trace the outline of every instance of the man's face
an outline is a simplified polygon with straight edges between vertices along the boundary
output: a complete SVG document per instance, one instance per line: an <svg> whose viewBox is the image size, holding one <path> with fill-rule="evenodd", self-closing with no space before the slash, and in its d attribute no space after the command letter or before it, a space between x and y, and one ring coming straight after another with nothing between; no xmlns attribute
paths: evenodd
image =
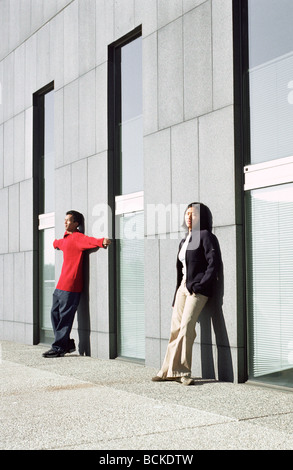
<svg viewBox="0 0 293 470"><path fill-rule="evenodd" d="M78 223L73 221L75 220L71 214L67 214L65 218L65 229L67 233L71 233L75 231L76 231L77 227L78 227Z"/></svg>

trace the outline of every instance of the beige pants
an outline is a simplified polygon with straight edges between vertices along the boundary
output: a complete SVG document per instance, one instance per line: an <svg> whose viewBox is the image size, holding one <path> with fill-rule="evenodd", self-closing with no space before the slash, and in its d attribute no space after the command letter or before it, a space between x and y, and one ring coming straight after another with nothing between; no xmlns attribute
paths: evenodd
<svg viewBox="0 0 293 470"><path fill-rule="evenodd" d="M199 294L190 294L185 285L183 280L177 292L171 322L171 332L168 346L163 364L157 375L165 379L170 379L185 376L190 376L191 372L192 353L192 349L196 334L195 328L197 320L208 299L206 296Z"/></svg>

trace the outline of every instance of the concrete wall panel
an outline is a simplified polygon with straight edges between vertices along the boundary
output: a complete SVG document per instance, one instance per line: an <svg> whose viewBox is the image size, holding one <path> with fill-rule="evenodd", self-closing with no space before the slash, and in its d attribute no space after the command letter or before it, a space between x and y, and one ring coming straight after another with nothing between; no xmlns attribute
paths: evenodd
<svg viewBox="0 0 293 470"><path fill-rule="evenodd" d="M173 240L168 238L160 240L160 297L161 301L160 305L161 315L161 326L160 337L169 340L172 311L172 306L176 285L177 278L176 267L176 259L180 238L177 239Z"/></svg>
<svg viewBox="0 0 293 470"><path fill-rule="evenodd" d="M207 0L183 0L183 13L185 13L195 8L205 2Z"/></svg>
<svg viewBox="0 0 293 470"><path fill-rule="evenodd" d="M106 62L108 57L108 44L111 44L114 40L114 0L96 0L96 34L95 38L96 44L96 65Z"/></svg>
<svg viewBox="0 0 293 470"><path fill-rule="evenodd" d="M17 114L14 118L14 131L13 136L14 140L13 145L13 179L14 183L22 181L25 177L25 160L24 156L25 140L25 113L24 112Z"/></svg>
<svg viewBox="0 0 293 470"><path fill-rule="evenodd" d="M173 125L183 120L183 69L182 46L182 17L161 29L158 33L158 104L159 126L160 129Z"/></svg>
<svg viewBox="0 0 293 470"><path fill-rule="evenodd" d="M20 199L19 206L20 207L19 214L20 218L19 229L20 236L19 247L20 251L28 251L33 250L33 179L28 179L19 183L19 195Z"/></svg>
<svg viewBox="0 0 293 470"><path fill-rule="evenodd" d="M79 158L84 158L95 154L96 138L96 123L95 116L96 118L95 99L95 70L93 70L80 77L79 82L79 116L78 120L79 126Z"/></svg>
<svg viewBox="0 0 293 470"><path fill-rule="evenodd" d="M148 136L144 138L144 180L145 204L161 204L168 205L171 200L171 183L170 160L170 129L167 129Z"/></svg>
<svg viewBox="0 0 293 470"><path fill-rule="evenodd" d="M8 215L9 209L9 192L8 188L4 188L0 190L0 203L1 211L2 225L2 229L0 232L0 253L8 253L9 249L9 232L8 227L9 213Z"/></svg>
<svg viewBox="0 0 293 470"><path fill-rule="evenodd" d="M114 0L114 40L119 39L129 32L133 30L135 26L134 19L134 8L135 0Z"/></svg>
<svg viewBox="0 0 293 470"><path fill-rule="evenodd" d="M95 153L99 153L106 150L108 146L108 117L107 94L107 64L106 62L96 67L96 78L95 89L92 96L92 101L95 106L95 113L94 117L96 121L95 130L95 140L96 138L95 147Z"/></svg>
<svg viewBox="0 0 293 470"><path fill-rule="evenodd" d="M213 34L212 38L213 50L213 106L215 110L233 103L233 66L232 15L231 0L225 0L223 1L214 1L212 4L212 14Z"/></svg>
<svg viewBox="0 0 293 470"><path fill-rule="evenodd" d="M25 276L25 252L21 252L14 254L14 279L13 286L14 308L14 315L13 320L17 323L23 323L25 318L25 305L23 300L26 294L25 291L25 282L24 284Z"/></svg>
<svg viewBox="0 0 293 470"><path fill-rule="evenodd" d="M78 80L76 80L64 87L64 164L67 164L77 160L79 152L79 95Z"/></svg>
<svg viewBox="0 0 293 470"><path fill-rule="evenodd" d="M37 90L45 86L52 81L53 77L50 67L50 47L47 46L50 44L50 29L49 24L46 24L36 33L37 35L36 64L37 63L36 69L37 73L36 77L37 79Z"/></svg>
<svg viewBox="0 0 293 470"><path fill-rule="evenodd" d="M24 289L25 293L24 300L24 309L25 313L22 319L30 328L34 322L33 295L33 251L26 251L24 254L25 257L24 262L25 271L24 274Z"/></svg>
<svg viewBox="0 0 293 470"><path fill-rule="evenodd" d="M144 38L145 37L151 34L157 30L157 0L148 0L147 2L144 0L135 0L135 24L138 25L143 24L142 34Z"/></svg>
<svg viewBox="0 0 293 470"><path fill-rule="evenodd" d="M171 144L172 166L172 203L186 205L199 199L199 173L198 150L198 119L194 119L177 125L171 128Z"/></svg>
<svg viewBox="0 0 293 470"><path fill-rule="evenodd" d="M105 202L107 199L107 178L104 176L107 175L107 152L103 152L94 156L93 156L88 159L88 183L87 187L88 195L88 218L87 225L88 235L100 238L104 236L112 236L110 228L107 223L108 213L108 206Z"/></svg>
<svg viewBox="0 0 293 470"><path fill-rule="evenodd" d="M60 13L59 15L55 16L52 20L49 25L50 29L50 70L52 77L54 80L54 86L55 90L57 90L64 86L64 14Z"/></svg>
<svg viewBox="0 0 293 470"><path fill-rule="evenodd" d="M10 53L3 61L3 81L2 88L3 110L3 120L5 121L11 118L14 114L14 53Z"/></svg>
<svg viewBox="0 0 293 470"><path fill-rule="evenodd" d="M54 143L55 163L55 167L58 168L64 164L64 88L62 88L54 93Z"/></svg>
<svg viewBox="0 0 293 470"><path fill-rule="evenodd" d="M5 277L4 268L4 256L2 255L0 255L0 331L4 331L2 329L2 323L4 316L4 275ZM0 332L0 337L2 337L1 334Z"/></svg>
<svg viewBox="0 0 293 470"><path fill-rule="evenodd" d="M184 15L183 20L184 54L184 116L186 120L212 111L212 51L211 38L212 34L211 13L211 7L210 0Z"/></svg>
<svg viewBox="0 0 293 470"><path fill-rule="evenodd" d="M25 127L24 132L25 130L25 137L24 135L25 140L24 144L25 148L24 152L25 158L24 175L24 179L28 179L32 178L33 174L33 107L30 107L25 110L25 124L24 122Z"/></svg>
<svg viewBox="0 0 293 470"><path fill-rule="evenodd" d="M79 21L78 37L79 51L79 75L81 75L92 69L95 65L96 59L96 53L95 49L96 43L95 37L96 31L96 0L88 0L86 1L79 1L78 19Z"/></svg>
<svg viewBox="0 0 293 470"><path fill-rule="evenodd" d="M4 125L0 125L0 189L3 188L4 182Z"/></svg>
<svg viewBox="0 0 293 470"><path fill-rule="evenodd" d="M235 223L234 170L234 144L233 121L233 108L231 106L199 118L199 154L200 176L200 200L209 206L213 214L214 226L230 225Z"/></svg>
<svg viewBox="0 0 293 470"><path fill-rule="evenodd" d="M67 210L73 209L78 211L82 213L87 221L87 189L88 179L87 160L83 159L76 162L71 165L71 185L72 183L71 192L71 206Z"/></svg>
<svg viewBox="0 0 293 470"><path fill-rule="evenodd" d="M8 211L9 217L8 223L9 237L9 251L10 253L19 251L20 233L19 235L20 221L20 211L19 188L19 184L10 185L8 194L9 194L9 207Z"/></svg>
<svg viewBox="0 0 293 470"><path fill-rule="evenodd" d="M143 115L144 135L145 135L158 131L158 74L157 51L158 44L157 43L157 32L143 39Z"/></svg>
<svg viewBox="0 0 293 470"><path fill-rule="evenodd" d="M4 123L4 186L8 186L14 183L13 170L14 164L13 166L14 158L14 119L12 118L5 122Z"/></svg>
<svg viewBox="0 0 293 470"><path fill-rule="evenodd" d="M25 74L24 78L25 90L25 108L32 106L32 97L33 93L37 91L37 59L36 61L37 53L37 35L35 34L28 39L25 43Z"/></svg>
<svg viewBox="0 0 293 470"><path fill-rule="evenodd" d="M145 327L145 333L147 338L160 338L161 327L160 310L160 278L161 274L160 269L160 258L159 239L145 239L145 284L147 287L147 291L145 297L145 314L146 318ZM148 291L153 294L148 295Z"/></svg>
<svg viewBox="0 0 293 470"><path fill-rule="evenodd" d="M158 11L158 28L161 28L165 26L169 23L170 23L182 15L182 1L174 0L160 0L157 5Z"/></svg>
<svg viewBox="0 0 293 470"><path fill-rule="evenodd" d="M64 11L64 83L67 84L78 77L79 71L79 60L78 25L78 2L74 0Z"/></svg>
<svg viewBox="0 0 293 470"><path fill-rule="evenodd" d="M14 87L13 85L14 91L14 115L18 114L24 110L25 100L25 82L24 78L25 74L25 44L20 45L15 51L13 55L14 59Z"/></svg>
<svg viewBox="0 0 293 470"><path fill-rule="evenodd" d="M3 256L4 261L3 268L4 276L4 280L3 284L4 288L4 299L3 306L4 304L3 320L10 321L8 322L13 322L14 316L14 256L11 252L11 254L7 254ZM12 327L12 323L10 326Z"/></svg>

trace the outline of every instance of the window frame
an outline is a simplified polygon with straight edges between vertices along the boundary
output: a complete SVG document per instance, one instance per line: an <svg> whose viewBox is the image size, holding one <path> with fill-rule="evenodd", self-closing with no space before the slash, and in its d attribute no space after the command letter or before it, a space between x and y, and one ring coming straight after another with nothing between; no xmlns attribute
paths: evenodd
<svg viewBox="0 0 293 470"><path fill-rule="evenodd" d="M110 358L118 358L118 330L119 324L118 311L119 307L117 278L116 271L118 264L118 258L117 251L118 245L115 240L116 226L116 220L117 216L144 209L144 204L143 191L136 192L131 194L121 195L120 192L121 183L120 179L121 171L121 166L120 158L116 158L120 150L119 125L121 121L121 77L120 73L121 53L121 48L143 35L141 25L132 31L108 46L108 203L111 208L111 227L114 238L114 249L109 251L109 354Z"/></svg>
<svg viewBox="0 0 293 470"><path fill-rule="evenodd" d="M243 320L246 327L242 337L247 339L244 343L245 355L243 363L246 370L246 380L259 381L252 377L250 369L252 352L250 348L252 329L249 293L251 293L251 281L249 277L250 249L251 237L249 223L249 211L248 202L250 198L251 191L265 188L269 188L292 183L293 179L293 156L278 158L259 163L251 163L251 139L250 134L251 130L250 113L249 55L248 0L233 0L234 42L234 94L235 136L236 176L236 193L241 191L240 202L241 200L241 216L243 227L243 235L242 239L243 247L244 274L243 293Z"/></svg>
<svg viewBox="0 0 293 470"><path fill-rule="evenodd" d="M54 80L33 94L32 98L33 104L33 132L32 136L33 146L33 210L33 296L33 316L34 320L33 331L33 344L38 344L41 339L41 324L39 310L41 298L40 289L40 230L55 227L55 213L44 214L39 211L44 211L44 200L42 182L42 165L40 163L40 158L44 153L45 138L44 134L45 126L44 100L46 94L54 90Z"/></svg>

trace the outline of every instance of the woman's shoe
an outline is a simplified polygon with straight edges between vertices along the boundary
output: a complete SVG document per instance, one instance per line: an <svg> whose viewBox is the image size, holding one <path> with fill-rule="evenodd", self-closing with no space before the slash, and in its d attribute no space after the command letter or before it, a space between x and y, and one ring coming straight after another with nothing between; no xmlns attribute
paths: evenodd
<svg viewBox="0 0 293 470"><path fill-rule="evenodd" d="M194 384L194 380L192 378L187 376L183 376L182 378L181 376L181 382L182 384L187 386L190 385Z"/></svg>
<svg viewBox="0 0 293 470"><path fill-rule="evenodd" d="M157 376L153 376L151 380L155 382L161 382L166 380L164 379L163 378L158 376Z"/></svg>

